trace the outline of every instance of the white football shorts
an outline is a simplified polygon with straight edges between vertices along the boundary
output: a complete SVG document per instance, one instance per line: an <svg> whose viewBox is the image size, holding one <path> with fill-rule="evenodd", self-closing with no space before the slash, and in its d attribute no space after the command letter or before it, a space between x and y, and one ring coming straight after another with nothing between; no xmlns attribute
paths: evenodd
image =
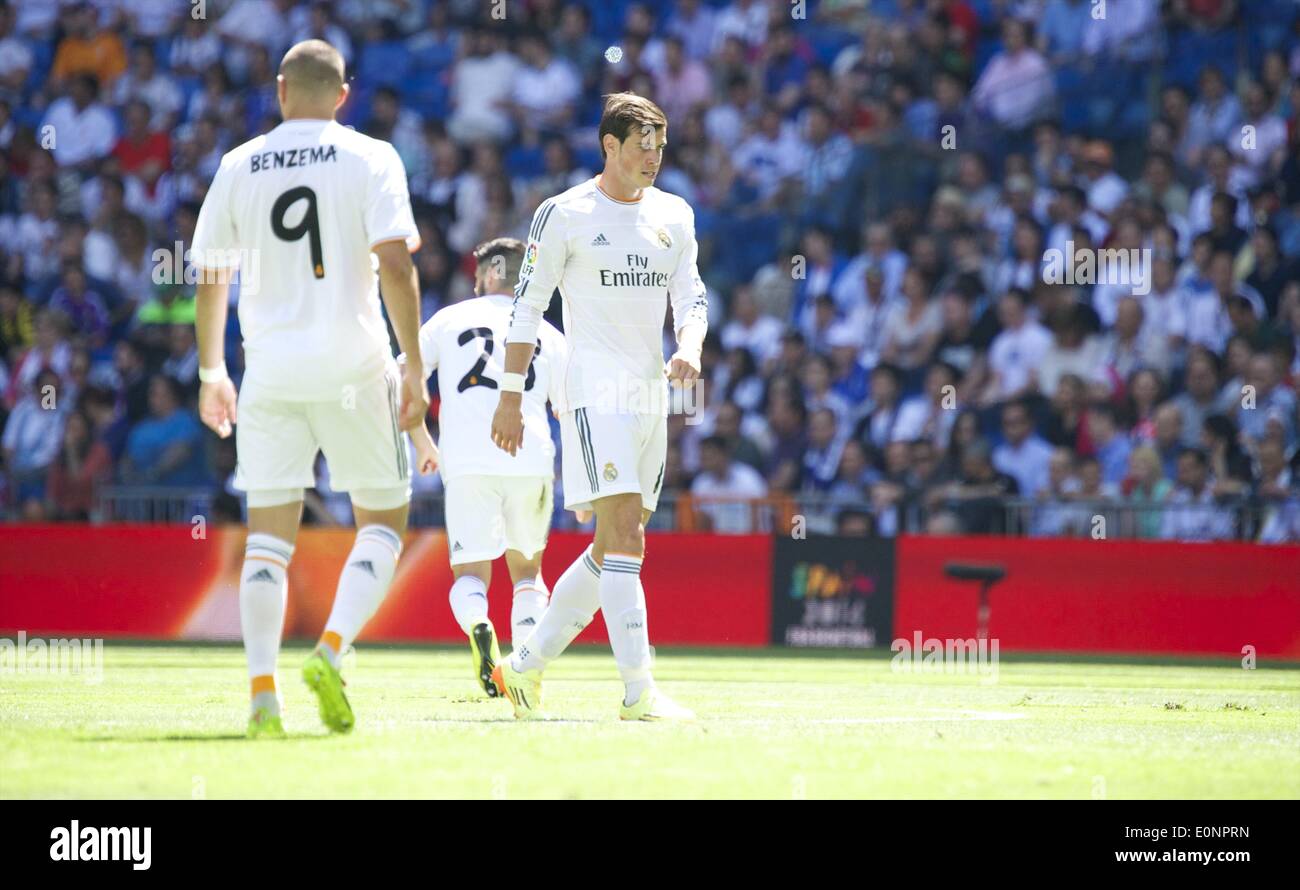
<svg viewBox="0 0 1300 890"><path fill-rule="evenodd" d="M560 417L564 506L569 511L590 510L594 501L615 494L640 493L644 509L654 512L662 486L667 447L667 417L659 414L604 412L595 409L579 408Z"/></svg>
<svg viewBox="0 0 1300 890"><path fill-rule="evenodd" d="M552 518L553 477L516 476L459 475L445 482L445 515L450 563L454 565L494 560L504 554L507 549L517 551L529 560L545 549Z"/></svg>

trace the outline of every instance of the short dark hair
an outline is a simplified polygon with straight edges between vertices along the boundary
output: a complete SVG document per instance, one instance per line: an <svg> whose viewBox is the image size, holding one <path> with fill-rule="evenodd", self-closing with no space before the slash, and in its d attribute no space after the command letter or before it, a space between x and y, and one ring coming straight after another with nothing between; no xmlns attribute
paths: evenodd
<svg viewBox="0 0 1300 890"><path fill-rule="evenodd" d="M633 129L648 126L655 130L667 127L667 118L663 111L651 100L631 92L624 92L606 95L598 132L602 158L605 158L604 137L611 134L621 143L625 141Z"/></svg>
<svg viewBox="0 0 1300 890"><path fill-rule="evenodd" d="M525 251L525 245L516 238L502 237L483 242L472 251L478 269L492 263L495 258L501 257L503 265L502 276L505 281L512 282L518 279Z"/></svg>

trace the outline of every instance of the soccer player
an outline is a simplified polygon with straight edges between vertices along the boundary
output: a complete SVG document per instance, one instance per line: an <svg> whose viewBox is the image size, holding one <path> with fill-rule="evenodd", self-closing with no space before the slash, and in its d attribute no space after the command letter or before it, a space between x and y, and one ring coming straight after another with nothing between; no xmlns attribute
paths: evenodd
<svg viewBox="0 0 1300 890"><path fill-rule="evenodd" d="M496 678L521 718L538 714L543 668L563 651L600 608L604 614L615 659L626 688L620 718L639 720L690 720L695 716L654 687L645 600L639 577L644 556L644 524L657 505L665 464L668 384L689 388L699 377L701 348L707 329L707 295L698 273L693 211L682 199L654 188L666 143L667 120L655 103L629 92L607 96L598 132L605 164L600 175L542 203L535 213L518 284L492 433L497 446L516 456L523 442L522 396L541 318L555 288L561 291L569 353L564 386L565 413L561 417L563 490L567 510L594 509L596 524L594 544L557 580L548 610L532 636L500 665ZM678 348L665 368L661 330L671 302Z"/></svg>
<svg viewBox="0 0 1300 890"><path fill-rule="evenodd" d="M548 397L558 414L565 345L561 332L543 320L522 395L525 446L515 458L487 445L502 367L503 352L513 306L512 285L518 278L526 247L514 238L498 238L476 247L475 297L439 310L419 331L425 376L438 371L440 450L422 425L414 434L418 467L441 460L449 554L454 579L449 598L454 617L469 639L476 681L491 698L500 694L491 674L501 659L496 632L487 614L492 562L503 554L514 585L511 619L515 647L533 631L545 610L549 595L541 573L541 560L551 522L555 453L546 412Z"/></svg>
<svg viewBox="0 0 1300 890"><path fill-rule="evenodd" d="M307 40L291 47L281 62L276 86L284 123L225 154L202 206L193 243L195 262L204 269L197 294L197 332L200 360L199 412L204 423L225 438L235 426L238 461L236 484L247 492L249 532L240 587L240 614L252 691L250 738L283 735L275 673L287 597L286 575L301 518L304 489L314 485L313 464L318 449L324 452L335 489L349 492L358 528L323 635L303 668L303 678L317 696L321 718L331 731L348 732L355 721L338 668L341 656L379 606L391 582L402 547L410 495L408 452L401 431L422 427L429 401L422 369L417 278L410 255L419 245L403 166L393 146L339 125L333 117L348 95L341 54L322 40ZM223 362L228 283L240 269L239 317L247 366L238 397ZM399 373L380 306L380 292L408 365Z"/></svg>

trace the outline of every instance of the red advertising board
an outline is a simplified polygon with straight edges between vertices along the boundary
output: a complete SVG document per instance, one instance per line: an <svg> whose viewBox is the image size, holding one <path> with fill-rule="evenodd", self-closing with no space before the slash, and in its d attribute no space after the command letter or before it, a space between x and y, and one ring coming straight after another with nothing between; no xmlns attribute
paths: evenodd
<svg viewBox="0 0 1300 890"><path fill-rule="evenodd" d="M239 639L238 589L245 534L241 528L210 528L198 539L188 526L0 526L0 632L168 639ZM650 534L643 576L653 640L659 644L764 646L770 638L771 539L765 536L717 536L705 534ZM452 582L443 531L420 531L407 534L403 557L390 592L361 639L383 641L454 642L464 638L451 615L446 596ZM299 534L290 570L286 637L312 640L323 628L354 532L346 529L308 529ZM544 577L551 584L590 541L590 535L553 533L544 562ZM508 629L511 586L503 561L497 563L490 594L491 615L498 628ZM602 643L607 639L599 616L579 640Z"/></svg>
<svg viewBox="0 0 1300 890"><path fill-rule="evenodd" d="M999 641L1000 651L1034 651L1173 654L1241 657L1245 646L1253 646L1258 657L1300 658L1300 548L1263 546L1246 543L1183 544L1168 542L970 537L964 538L905 536L898 540L894 624L894 638L973 638L976 634L978 584L946 577L945 565L956 562L1000 565L1007 576L991 590L988 634Z"/></svg>

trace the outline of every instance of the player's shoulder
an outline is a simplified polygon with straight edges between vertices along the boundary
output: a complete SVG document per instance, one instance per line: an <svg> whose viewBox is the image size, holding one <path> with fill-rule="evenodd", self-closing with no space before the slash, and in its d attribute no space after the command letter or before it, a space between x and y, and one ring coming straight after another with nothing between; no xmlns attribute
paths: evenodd
<svg viewBox="0 0 1300 890"><path fill-rule="evenodd" d="M218 170L235 168L251 157L266 150L268 145L270 133L263 133L248 140L229 150L222 156Z"/></svg>
<svg viewBox="0 0 1300 890"><path fill-rule="evenodd" d="M571 215L580 215L592 213L597 208L597 190L594 177L576 185L563 192L542 201L534 214L535 228L544 221L548 222L558 214L559 218ZM531 231L530 237L537 237Z"/></svg>
<svg viewBox="0 0 1300 890"><path fill-rule="evenodd" d="M384 140L373 137L347 126L333 122L323 135L325 140L335 143L343 150L367 162L385 164L400 160L398 153L392 144Z"/></svg>
<svg viewBox="0 0 1300 890"><path fill-rule="evenodd" d="M687 201L679 195L665 191L654 186L650 186L643 191L643 200L647 202L647 206L674 217L693 218L693 210Z"/></svg>
<svg viewBox="0 0 1300 890"><path fill-rule="evenodd" d="M490 327L493 322L498 322L503 318L508 321L514 299L499 295L498 297L478 296L468 298L441 308L432 315L425 326L433 326L437 329L447 329L469 324Z"/></svg>

